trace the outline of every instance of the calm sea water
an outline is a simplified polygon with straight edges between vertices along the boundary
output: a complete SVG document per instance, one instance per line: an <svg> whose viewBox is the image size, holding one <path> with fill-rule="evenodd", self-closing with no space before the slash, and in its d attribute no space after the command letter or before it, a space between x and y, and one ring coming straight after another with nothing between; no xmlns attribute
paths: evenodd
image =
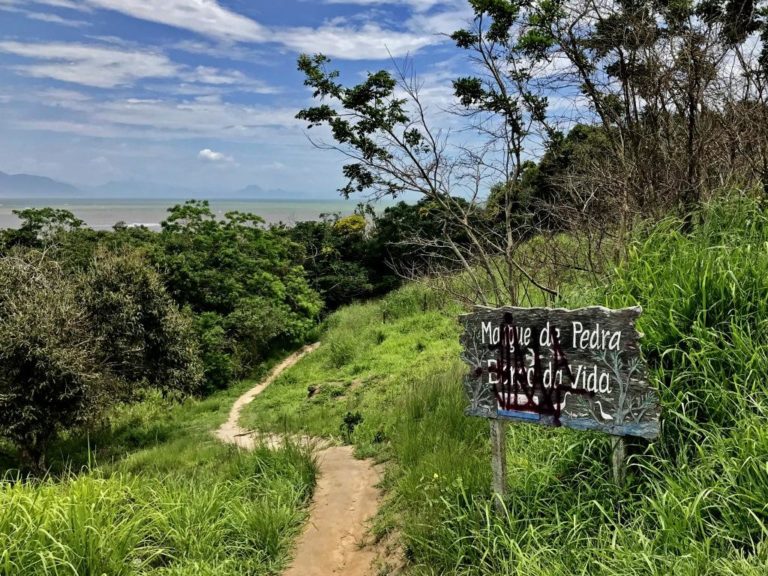
<svg viewBox="0 0 768 576"><path fill-rule="evenodd" d="M75 200L38 198L34 200L0 200L0 228L16 228L20 221L11 211L32 207L51 207L67 209L94 229L111 229L115 223L122 221L131 226L145 226L152 229L160 229L160 224L167 216L167 208L184 201L172 199L149 200L145 199L79 199ZM333 200L235 200L210 200L212 211L221 216L230 211L250 212L259 215L269 223L293 223L306 220L315 220L323 213L340 213L344 215L352 214L358 202L351 200L335 199Z"/></svg>

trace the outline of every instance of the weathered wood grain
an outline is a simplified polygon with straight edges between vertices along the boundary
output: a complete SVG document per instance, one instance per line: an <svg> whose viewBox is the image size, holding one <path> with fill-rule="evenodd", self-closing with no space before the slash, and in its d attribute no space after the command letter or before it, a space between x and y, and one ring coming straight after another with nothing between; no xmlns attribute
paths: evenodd
<svg viewBox="0 0 768 576"><path fill-rule="evenodd" d="M464 384L469 398L468 414L495 419L506 419L585 430L596 430L619 436L632 435L651 439L658 435L660 412L657 394L648 384L639 348L640 335L635 328L635 321L642 311L638 307L613 310L597 306L577 310L509 307L494 309L480 308L459 318L465 329L461 339L463 349L462 358L470 367Z"/></svg>

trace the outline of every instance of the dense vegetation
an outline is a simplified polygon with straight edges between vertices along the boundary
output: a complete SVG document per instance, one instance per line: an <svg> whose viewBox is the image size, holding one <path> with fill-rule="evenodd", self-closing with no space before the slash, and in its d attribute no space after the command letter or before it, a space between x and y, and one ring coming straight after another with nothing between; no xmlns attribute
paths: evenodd
<svg viewBox="0 0 768 576"><path fill-rule="evenodd" d="M610 439L602 435L518 425L508 431L509 489L503 514L495 511L489 492L490 471L487 422L465 417L456 318L463 308L447 294L445 277L403 287L378 300L343 307L326 318L322 347L286 373L251 404L242 423L270 431L301 430L356 444L359 453L387 462L387 503L374 526L377 535L399 534L412 574L763 574L768 566L765 543L768 437L765 401L768 299L768 219L760 201L739 194L704 207L690 233L682 219L670 218L637 231L624 259L603 283L588 274L568 278L558 304L571 307L600 302L610 306L642 305L643 351L663 404L663 431L657 442L632 444L627 485L618 488L610 477ZM29 301L60 327L85 325L97 311L107 319L95 327L119 327L113 335L88 328L96 343L85 365L98 367L100 379L82 381L121 400L98 419L61 422L62 436L51 441L47 464L56 475L43 481L21 482L9 475L0 488L0 569L11 575L30 565L30 574L273 573L285 562L288 543L301 521L315 473L309 456L293 449L239 454L216 443L209 434L247 383L178 405L184 386L159 386L174 379L158 375L155 357L178 358L172 345L150 339L157 347L133 345L160 327L180 322L173 334L195 335L192 304L179 309L153 265L145 231L125 231L142 253L117 254L116 236L105 236L93 251L91 264L79 273L74 261L14 248L3 258L6 301L38 285L43 296ZM30 308L5 303L9 330L30 316ZM39 350L61 349L51 360L69 362L67 339L43 341ZM18 466L12 453L4 454L4 468ZM143 321L125 323L121 310ZM98 395L61 398L77 403ZM273 232L282 239L292 231L282 227ZM39 333L55 338L43 323ZM50 249L63 254L63 242ZM85 473L66 472L87 465ZM81 310L74 318L63 312Z"/></svg>
<svg viewBox="0 0 768 576"><path fill-rule="evenodd" d="M138 405L119 404L91 435L69 434L59 440L49 462L53 475L41 480L21 479L15 471L0 476L0 576L164 575L255 576L276 574L286 564L291 544L306 515L306 505L314 485L315 469L311 455L292 446L278 451L260 448L248 454L220 444L210 432L225 419L234 399L254 382L247 381L229 390L217 392L203 401L188 399L181 405L152 391Z"/></svg>
<svg viewBox="0 0 768 576"><path fill-rule="evenodd" d="M441 29L456 45L458 60L468 63L452 77L453 101L439 113L413 62L398 62L360 77L344 77L325 54L301 54L297 64L315 100L296 115L310 128L324 127L319 146L344 153L342 195L351 196L365 191L382 197L415 194L438 212L442 227L411 239L411 245L426 256L418 272L434 276L465 270L462 298L481 305L528 304L542 298L557 301L565 272L585 264L572 262L573 245L579 244L589 272L603 275L603 266L622 252L638 224L676 214L683 218L689 232L702 203L718 196L723 187L746 187L768 192L768 15L765 0L693 0L685 2L590 2L503 0L467 0L472 17L460 30ZM530 237L551 239L565 231L571 240L566 249L556 244L546 252L525 249Z"/></svg>
<svg viewBox="0 0 768 576"><path fill-rule="evenodd" d="M281 352L322 335L322 347L281 377L249 406L244 423L268 431L300 430L355 444L359 454L387 461L387 502L376 522L375 533L401 538L408 572L415 575L764 574L768 569L768 403L768 220L764 204L768 188L768 24L764 2L724 1L587 3L468 0L475 19L465 30L445 31L474 64L469 75L453 79L457 130L443 131L426 104L409 66L370 73L355 85L345 85L323 54L300 56L298 66L318 102L297 114L311 127L324 126L346 158L344 194L418 195L416 204L397 203L377 215L362 204L351 216L325 215L318 221L269 226L256 214L233 212L219 217L205 201L173 206L159 233L118 224L111 232L95 232L66 209L19 210L20 228L0 232L0 541L0 574L276 574L284 564L288 545L304 517L316 470L310 455L292 447L241 454L217 444L210 434L238 393ZM465 417L458 344L460 303L642 306L643 351L663 405L662 434L654 443L632 443L627 483L619 487L609 475L610 439L598 434L517 425L508 430L509 492L499 513L491 498L487 422Z"/></svg>
<svg viewBox="0 0 768 576"><path fill-rule="evenodd" d="M571 306L601 302L612 306L641 304L645 310L640 327L653 382L661 392L664 414L662 437L649 445L638 443L632 448L628 485L618 488L610 477L610 439L602 435L518 425L508 430L509 492L502 515L495 512L489 494L490 470L487 422L463 416L462 366L458 359L457 307L429 288L410 285L377 302L346 307L330 318L321 349L285 374L251 406L245 420L261 429L300 429L327 435L346 437L349 415L360 415L349 437L362 453L390 461L386 482L390 499L376 526L379 532L400 531L413 574L763 574L768 566L766 554L768 428L765 404L768 272L768 219L759 204L741 197L703 210L702 223L691 235L679 232L684 222L670 218L638 237L607 285L572 286L560 303Z"/></svg>
<svg viewBox="0 0 768 576"><path fill-rule="evenodd" d="M44 471L46 450L61 430L91 429L116 401L138 399L145 390L158 389L166 396L206 395L246 378L269 354L305 342L315 331L323 314L351 301L387 292L401 281L388 265L393 259L407 260L397 242L418 228L434 225L420 206L396 205L377 215L368 209L346 217L331 214L316 222L268 226L257 215L233 212L217 218L207 202L192 201L172 207L159 233L118 224L112 232L95 232L66 210L48 208L19 210L20 227L0 232L0 436L17 445L23 469Z"/></svg>

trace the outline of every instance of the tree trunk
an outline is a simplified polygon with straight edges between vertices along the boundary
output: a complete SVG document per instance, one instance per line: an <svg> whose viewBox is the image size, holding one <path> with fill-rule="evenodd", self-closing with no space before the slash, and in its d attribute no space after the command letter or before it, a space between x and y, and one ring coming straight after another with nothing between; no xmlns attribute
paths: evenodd
<svg viewBox="0 0 768 576"><path fill-rule="evenodd" d="M45 451L39 443L38 444L27 446L23 446L19 448L19 453L21 468L26 471L37 477L40 477L44 475L46 471L45 464Z"/></svg>

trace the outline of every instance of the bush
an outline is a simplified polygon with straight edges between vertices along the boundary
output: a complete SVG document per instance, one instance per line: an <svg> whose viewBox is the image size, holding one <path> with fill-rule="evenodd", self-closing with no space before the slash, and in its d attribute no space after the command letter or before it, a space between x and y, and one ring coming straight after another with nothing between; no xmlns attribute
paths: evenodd
<svg viewBox="0 0 768 576"><path fill-rule="evenodd" d="M209 312L197 315L194 321L195 329L197 333L200 347L201 359L204 371L204 393L208 394L218 389L223 389L230 385L242 371L233 352L232 347L233 343L228 336L223 324L223 319L217 314Z"/></svg>
<svg viewBox="0 0 768 576"><path fill-rule="evenodd" d="M92 330L87 311L77 299L75 287L57 265L37 251L0 258L0 435L12 441L20 450L25 464L39 471L43 468L45 448L61 429L81 424L95 415L105 400L105 378L99 366L96 351L99 342Z"/></svg>
<svg viewBox="0 0 768 576"><path fill-rule="evenodd" d="M89 317L93 333L99 340L100 362L127 386L129 392L138 386L145 385L168 392L195 393L199 391L203 374L197 344L189 317L181 313L166 291L160 277L138 253L132 252L122 255L101 251L85 276L79 297Z"/></svg>

